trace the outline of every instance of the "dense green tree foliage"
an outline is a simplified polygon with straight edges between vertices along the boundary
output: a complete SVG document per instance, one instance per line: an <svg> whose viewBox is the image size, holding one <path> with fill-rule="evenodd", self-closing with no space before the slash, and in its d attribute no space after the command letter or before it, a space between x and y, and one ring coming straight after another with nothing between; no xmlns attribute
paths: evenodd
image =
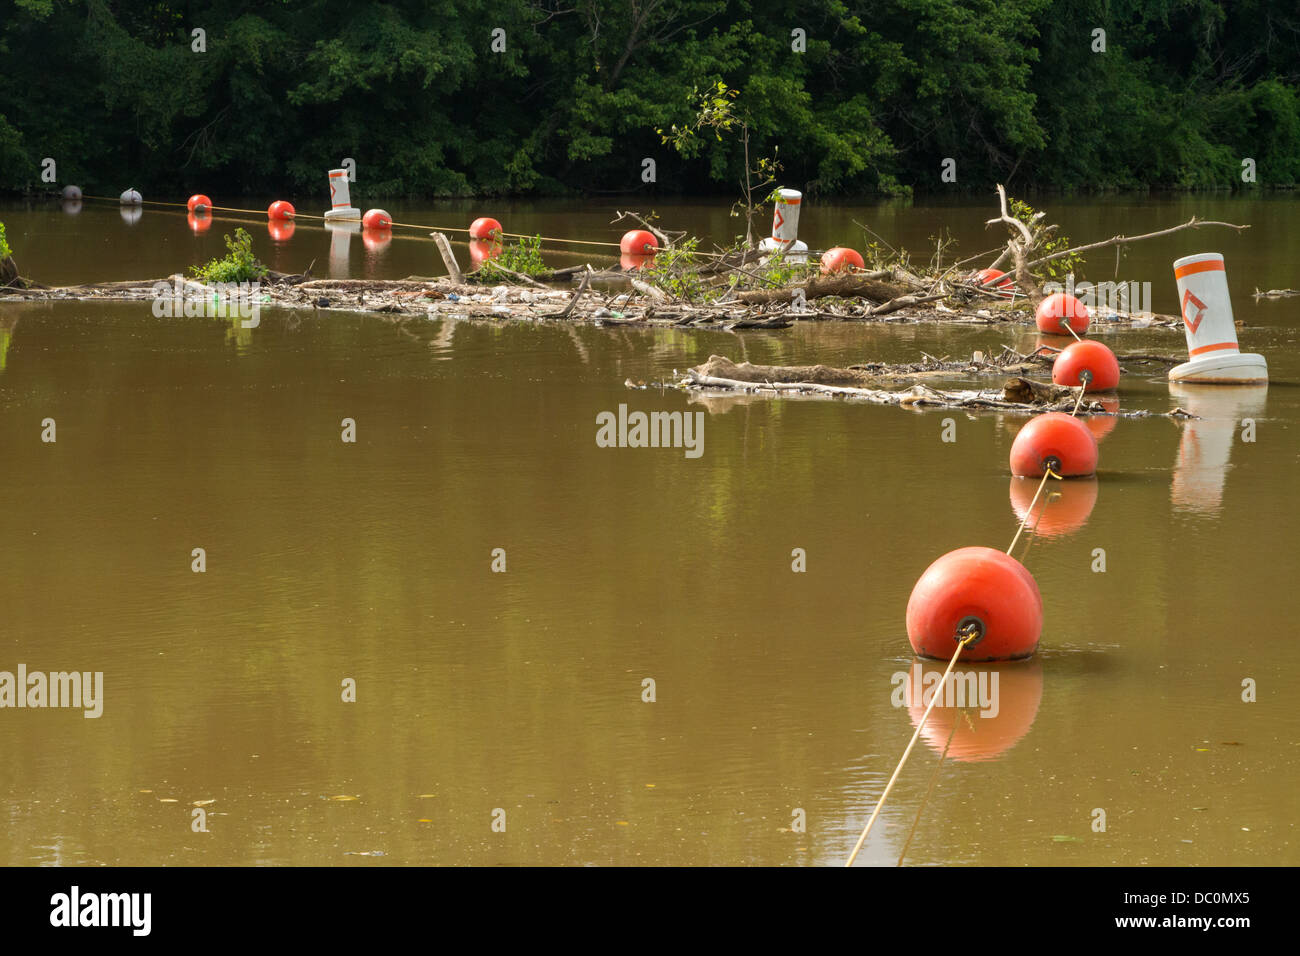
<svg viewBox="0 0 1300 956"><path fill-rule="evenodd" d="M353 156L369 196L590 192L733 192L744 171L736 139L711 137L690 157L666 147L655 130L689 122L692 92L722 81L737 91L758 154L778 148L788 181L825 193L987 188L991 181L1009 182L1015 190L1154 186L1242 188L1243 159L1253 159L1259 185L1300 182L1300 11L1293 0L873 0L480 0L141 2L112 0L0 0L0 188L39 188L42 158L56 158L59 180L95 190L270 192L319 187L325 170ZM656 183L641 179L645 157L656 159ZM955 159L956 183L942 182L941 167ZM195 52L193 30L204 30L206 52Z"/></svg>

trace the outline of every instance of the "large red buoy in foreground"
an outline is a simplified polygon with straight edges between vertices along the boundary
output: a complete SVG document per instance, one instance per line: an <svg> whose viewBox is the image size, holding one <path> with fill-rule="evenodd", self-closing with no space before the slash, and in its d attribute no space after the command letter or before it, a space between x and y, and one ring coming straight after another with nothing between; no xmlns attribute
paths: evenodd
<svg viewBox="0 0 1300 956"><path fill-rule="evenodd" d="M1074 296L1064 293L1055 293L1044 298L1037 308L1035 316L1036 324L1039 331L1047 334L1068 335L1067 325L1078 335L1086 333L1090 323L1090 315L1086 306Z"/></svg>
<svg viewBox="0 0 1300 956"><path fill-rule="evenodd" d="M373 230L389 230L392 226L392 217L385 210L376 208L368 210L362 217L363 228Z"/></svg>
<svg viewBox="0 0 1300 956"><path fill-rule="evenodd" d="M494 218L482 217L473 221L469 229L470 238L477 240L501 239L503 233L502 225Z"/></svg>
<svg viewBox="0 0 1300 956"><path fill-rule="evenodd" d="M657 239L654 234L646 230L631 230L623 235L620 241L620 250L622 254L645 255L651 255L659 248Z"/></svg>
<svg viewBox="0 0 1300 956"><path fill-rule="evenodd" d="M212 201L206 195L200 194L195 194L190 197L187 202L187 209L189 213L205 213L211 211Z"/></svg>
<svg viewBox="0 0 1300 956"><path fill-rule="evenodd" d="M959 659L965 661L1013 660L1030 656L1036 648L1042 629L1042 601L1036 582L1024 566L1008 555L986 547L966 547L945 554L929 566L915 585L907 606L906 619L909 640L917 655L945 660L950 659L960 638L973 633L977 638L963 649Z"/></svg>
<svg viewBox="0 0 1300 956"><path fill-rule="evenodd" d="M1118 387L1120 376L1119 364L1113 352L1104 344L1094 341L1078 341L1066 347L1056 359L1053 365L1052 377L1054 384L1071 387L1085 386L1085 392L1109 391Z"/></svg>
<svg viewBox="0 0 1300 956"><path fill-rule="evenodd" d="M287 201L281 200L276 200L268 208L268 218L272 220L291 220L296 216L296 211L293 205Z"/></svg>
<svg viewBox="0 0 1300 956"><path fill-rule="evenodd" d="M865 265L863 258L856 250L844 247L835 247L822 254L820 261L820 268L821 274L826 275L850 270L851 268L864 269Z"/></svg>
<svg viewBox="0 0 1300 956"><path fill-rule="evenodd" d="M1021 477L1042 477L1050 464L1054 473L1063 477L1087 476L1095 473L1098 459L1097 443L1091 431L1080 421L1067 413L1045 413L1027 422L1014 439L1010 454L1010 466L1012 474Z"/></svg>

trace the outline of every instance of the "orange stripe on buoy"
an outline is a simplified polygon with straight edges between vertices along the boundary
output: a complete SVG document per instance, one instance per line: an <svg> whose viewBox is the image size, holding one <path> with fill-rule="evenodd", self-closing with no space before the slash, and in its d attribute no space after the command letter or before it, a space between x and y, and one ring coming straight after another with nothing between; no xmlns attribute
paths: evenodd
<svg viewBox="0 0 1300 956"><path fill-rule="evenodd" d="M1213 351L1229 349L1235 350L1239 348L1238 344L1234 342L1224 342L1215 344L1204 346L1189 350L1189 357L1193 357L1200 354Z"/></svg>
<svg viewBox="0 0 1300 956"><path fill-rule="evenodd" d="M1209 271L1226 271L1224 263L1220 260L1206 260L1185 265L1176 269L1175 274L1176 279L1182 278L1186 276Z"/></svg>

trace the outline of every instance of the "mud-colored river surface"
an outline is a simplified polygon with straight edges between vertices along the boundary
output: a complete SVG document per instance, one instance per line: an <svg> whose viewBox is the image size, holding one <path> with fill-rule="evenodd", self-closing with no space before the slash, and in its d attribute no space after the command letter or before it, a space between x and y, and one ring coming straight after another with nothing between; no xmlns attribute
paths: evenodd
<svg viewBox="0 0 1300 956"><path fill-rule="evenodd" d="M897 689L913 665L903 614L913 583L932 560L961 545L1008 546L1028 496L1006 467L1019 418L806 400L718 399L623 387L625 378L657 383L715 353L762 363L901 361L1035 342L1032 331L1008 327L801 323L788 330L731 334L438 320L399 327L379 316L265 311L254 330L227 319L156 318L146 304L0 303L0 609L0 670L103 672L101 710L0 707L0 862L8 864L842 864L915 727ZM1160 370L1124 377L1121 405L1202 417L1103 420L1099 478L1071 484L1050 508L1025 560L1044 596L1046 629L1032 662L981 669L990 698L971 708L938 707L860 858L870 864L917 864L1299 864L1300 652L1295 641L1300 433L1300 299L1254 302L1254 288L1300 287L1300 201L1191 198L1043 201L1076 244L1173 225L1197 213L1254 227L1181 234L1089 261L1088 278L1151 282L1157 311L1177 312L1172 259L1205 250L1224 252L1243 349L1268 356L1267 388L1171 389ZM130 223L116 206L89 202L74 216L52 204L0 208L21 272L50 284L162 276L221 253L227 220L196 236L182 214L150 208ZM942 224L967 256L1002 242L988 203L823 208L806 205L800 235L813 247L864 244L855 219L925 262ZM384 247L353 236L341 261L327 233L306 221L274 243L264 221L248 223L260 256L279 271L392 278L440 273L433 244L400 235ZM463 226L477 214L497 215L511 232L618 239L612 203L388 205L399 221ZM597 447L596 416L628 409L703 412L703 451ZM727 242L738 228L720 203L658 207L665 223ZM1181 351L1180 333L1098 330L1118 351ZM956 442L941 442L944 418L955 418Z"/></svg>

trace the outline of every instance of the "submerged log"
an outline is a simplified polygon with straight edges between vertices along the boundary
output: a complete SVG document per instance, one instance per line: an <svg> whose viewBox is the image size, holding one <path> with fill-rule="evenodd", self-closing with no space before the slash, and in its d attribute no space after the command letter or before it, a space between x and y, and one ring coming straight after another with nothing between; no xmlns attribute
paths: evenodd
<svg viewBox="0 0 1300 956"><path fill-rule="evenodd" d="M825 296L860 297L883 303L913 291L898 283L883 281L889 273L886 269L884 272L815 277L803 285L774 289L748 291L739 293L737 297L740 302L749 305L769 304L776 302L790 302L797 289L802 289L805 300Z"/></svg>

